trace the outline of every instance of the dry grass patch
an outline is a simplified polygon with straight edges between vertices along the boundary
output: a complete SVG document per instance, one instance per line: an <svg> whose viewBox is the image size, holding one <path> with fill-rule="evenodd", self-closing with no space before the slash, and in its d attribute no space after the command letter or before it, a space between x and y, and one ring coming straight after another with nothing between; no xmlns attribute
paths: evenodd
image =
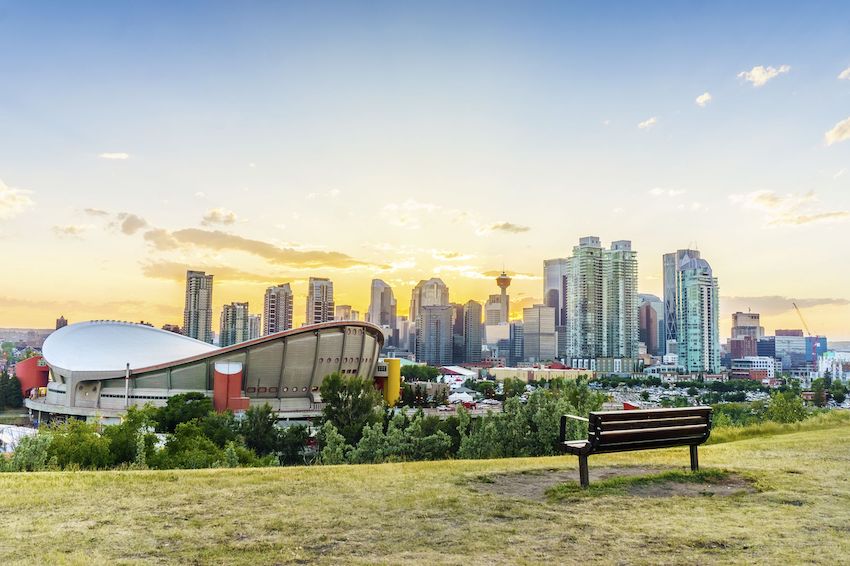
<svg viewBox="0 0 850 566"><path fill-rule="evenodd" d="M719 444L699 449L702 467L754 478L756 491L739 497L638 497L624 493L606 493L562 503L495 492L476 478L485 477L510 483L510 478L577 480L576 457L563 457L346 466L227 470L0 474L0 564L395 564L524 564L622 561L638 564L675 563L842 563L850 553L850 538L845 528L850 522L850 425ZM595 471L641 469L651 472L682 470L688 461L687 448L594 456L590 469Z"/></svg>

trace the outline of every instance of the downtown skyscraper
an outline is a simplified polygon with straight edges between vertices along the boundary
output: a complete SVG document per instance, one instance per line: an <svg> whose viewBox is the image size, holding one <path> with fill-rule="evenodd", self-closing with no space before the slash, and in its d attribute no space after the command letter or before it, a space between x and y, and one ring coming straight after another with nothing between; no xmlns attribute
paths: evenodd
<svg viewBox="0 0 850 566"><path fill-rule="evenodd" d="M213 343L212 325L212 305L213 275L206 275L205 272L188 270L186 278L185 299L183 326L183 335L208 343Z"/></svg>
<svg viewBox="0 0 850 566"><path fill-rule="evenodd" d="M263 335L267 335L291 329L293 326L293 294L289 283L283 283L266 289L264 297L263 322Z"/></svg>
<svg viewBox="0 0 850 566"><path fill-rule="evenodd" d="M573 255L567 259L565 281L564 330L566 334L566 356L572 359L624 358L633 359L638 355L637 257L628 240L614 241L609 250L603 249L599 237L589 236L580 239L579 245L573 248Z"/></svg>
<svg viewBox="0 0 850 566"><path fill-rule="evenodd" d="M223 305L220 320L220 326L219 345L223 347L235 344L249 340L251 336L251 332L249 314L249 304L246 302L234 302L228 305Z"/></svg>
<svg viewBox="0 0 850 566"><path fill-rule="evenodd" d="M717 278L713 276L712 269L706 260L686 254L675 273L676 281L676 343L678 354L678 364L688 373L717 373L720 368L720 350L718 316L719 299Z"/></svg>
<svg viewBox="0 0 850 566"><path fill-rule="evenodd" d="M331 280L326 278L309 277L305 320L305 324L315 324L333 321L335 316L335 307L333 291L333 284Z"/></svg>
<svg viewBox="0 0 850 566"><path fill-rule="evenodd" d="M381 279L373 279L371 283L370 302L366 317L367 321L372 323L381 327L384 332L385 338L385 345L397 346L399 340L397 326L397 303L391 287Z"/></svg>

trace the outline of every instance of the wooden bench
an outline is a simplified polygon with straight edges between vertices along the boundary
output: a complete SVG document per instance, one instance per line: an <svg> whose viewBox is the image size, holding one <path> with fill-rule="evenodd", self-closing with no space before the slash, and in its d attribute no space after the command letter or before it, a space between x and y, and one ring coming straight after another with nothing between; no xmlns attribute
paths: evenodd
<svg viewBox="0 0 850 566"><path fill-rule="evenodd" d="M588 419L571 415L562 415L560 424L559 451L579 456L579 470L581 487L589 486L587 457L591 454L661 448L686 445L690 447L691 470L698 471L698 460L697 447L708 439L711 427L711 407L702 406L681 408L591 412ZM566 426L568 418L580 420L588 423L588 440L570 441L566 440Z"/></svg>

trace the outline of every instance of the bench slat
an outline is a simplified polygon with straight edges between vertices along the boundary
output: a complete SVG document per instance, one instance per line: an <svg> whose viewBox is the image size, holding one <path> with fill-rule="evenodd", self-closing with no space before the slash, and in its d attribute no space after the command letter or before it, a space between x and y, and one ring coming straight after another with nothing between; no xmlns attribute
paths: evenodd
<svg viewBox="0 0 850 566"><path fill-rule="evenodd" d="M619 421L681 417L688 416L708 416L711 412L711 407L687 407L683 408L659 409L648 409L621 411L590 412L590 421L599 420L603 421L612 420Z"/></svg>
<svg viewBox="0 0 850 566"><path fill-rule="evenodd" d="M679 438L705 434L708 430L707 424L692 425L637 429L638 430L616 430L608 431L603 429L599 435L596 444L600 448L609 443L636 442L650 440L675 440Z"/></svg>
<svg viewBox="0 0 850 566"><path fill-rule="evenodd" d="M606 421L601 424L603 430L622 430L648 428L670 427L697 424L708 424L708 418L701 416L690 416L686 417L681 417L653 419L622 421Z"/></svg>

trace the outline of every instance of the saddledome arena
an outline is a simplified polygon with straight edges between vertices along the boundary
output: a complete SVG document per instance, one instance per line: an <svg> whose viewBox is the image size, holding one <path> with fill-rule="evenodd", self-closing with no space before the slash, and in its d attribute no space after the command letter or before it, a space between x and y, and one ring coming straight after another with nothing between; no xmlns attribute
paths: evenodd
<svg viewBox="0 0 850 566"><path fill-rule="evenodd" d="M387 375L386 366L377 362L384 339L381 328L365 322L341 321L301 327L222 348L181 335L143 325L116 321L92 321L69 325L51 334L43 344L43 357L50 371L46 391L25 401L27 407L46 416L59 415L108 419L119 418L129 406L150 404L163 407L170 396L198 391L213 398L215 410L243 410L253 405L269 404L281 419L310 418L321 414L322 402L319 390L324 377L332 373L380 380Z"/></svg>

